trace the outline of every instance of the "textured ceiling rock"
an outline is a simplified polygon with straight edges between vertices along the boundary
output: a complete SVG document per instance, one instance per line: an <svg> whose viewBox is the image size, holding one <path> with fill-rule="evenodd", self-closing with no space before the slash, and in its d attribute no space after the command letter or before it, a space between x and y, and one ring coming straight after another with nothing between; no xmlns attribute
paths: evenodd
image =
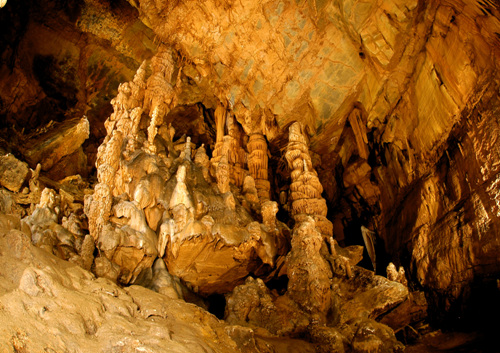
<svg viewBox="0 0 500 353"><path fill-rule="evenodd" d="M417 36L416 31L412 26L418 13L417 2L385 2L381 4L371 4L363 2L346 2L339 4L328 1L318 3L310 1L219 2L215 1L201 3L193 1L164 5L160 2L142 1L133 3L141 10L142 19L166 42L170 43L195 64L201 75L210 77L215 95L220 99L228 101L247 132L257 128L262 115L275 116L279 126L285 126L295 120L300 120L313 131L317 131L316 140L327 136L328 151L334 150L344 126L345 116L357 99L370 111L388 78L389 70L398 65L407 65L399 63L405 44L403 39ZM247 114L252 116L253 127L243 123ZM411 73L412 68L403 67Z"/></svg>

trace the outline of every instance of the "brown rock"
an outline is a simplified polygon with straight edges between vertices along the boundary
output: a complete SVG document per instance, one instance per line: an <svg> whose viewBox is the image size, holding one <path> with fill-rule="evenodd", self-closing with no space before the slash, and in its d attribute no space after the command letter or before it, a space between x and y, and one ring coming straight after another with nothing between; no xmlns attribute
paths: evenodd
<svg viewBox="0 0 500 353"><path fill-rule="evenodd" d="M0 156L0 185L14 192L18 192L26 181L28 177L30 172L27 164L19 160L11 154Z"/></svg>
<svg viewBox="0 0 500 353"><path fill-rule="evenodd" d="M308 315L300 310L294 302L287 296L278 296L269 290L261 279L255 279L248 277L244 284L237 286L226 298L227 304L225 314L225 321L231 324L255 327L263 327L273 334L282 335L292 335L299 334L305 331L310 322Z"/></svg>
<svg viewBox="0 0 500 353"><path fill-rule="evenodd" d="M338 286L337 293L341 295L337 302L337 305L339 310L340 322L346 322L354 318L368 317L374 319L396 307L407 299L409 293L407 287L397 282L394 282L380 276L374 275L374 273L357 266L353 266L353 275L349 278L343 277L335 277L333 281L334 285Z"/></svg>
<svg viewBox="0 0 500 353"><path fill-rule="evenodd" d="M289 278L287 295L300 306L299 307L310 315L313 323L323 324L326 323L326 318L333 305L331 289L331 283L332 275L328 264L321 254L320 250L323 243L323 237L316 229L314 220L311 218L295 226L292 236L292 248L286 259L287 273Z"/></svg>
<svg viewBox="0 0 500 353"><path fill-rule="evenodd" d="M35 167L39 162L42 166L42 170L49 170L64 157L70 155L76 151L89 136L90 131L89 123L86 117L79 119L72 119L65 122L56 128L53 126L46 132L38 136L29 137L26 142L21 148L26 159L31 166Z"/></svg>

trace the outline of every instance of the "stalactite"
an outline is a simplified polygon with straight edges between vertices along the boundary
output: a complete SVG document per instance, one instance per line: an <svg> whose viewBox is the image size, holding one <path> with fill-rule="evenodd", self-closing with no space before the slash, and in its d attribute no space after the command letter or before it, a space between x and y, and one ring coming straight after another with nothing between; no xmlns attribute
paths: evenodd
<svg viewBox="0 0 500 353"><path fill-rule="evenodd" d="M175 91L171 84L174 67L173 54L171 49L161 48L156 56L152 58L151 65L153 70L153 74L147 81L147 87L144 98L144 108L149 111L151 119L148 129L148 135L149 149L152 154L156 152L154 142L158 128L163 123L163 119L177 103Z"/></svg>
<svg viewBox="0 0 500 353"><path fill-rule="evenodd" d="M364 226L361 226L361 231L362 235L365 245L373 266L374 270L375 272L376 270L376 263L375 242L375 233Z"/></svg>

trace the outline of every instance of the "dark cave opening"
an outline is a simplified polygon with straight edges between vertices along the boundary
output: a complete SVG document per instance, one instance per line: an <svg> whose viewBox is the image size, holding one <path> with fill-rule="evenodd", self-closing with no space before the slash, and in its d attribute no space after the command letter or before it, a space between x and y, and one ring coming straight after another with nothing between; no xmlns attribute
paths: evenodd
<svg viewBox="0 0 500 353"><path fill-rule="evenodd" d="M214 293L207 297L206 301L208 305L208 311L219 319L224 319L225 310L226 306L226 299L224 294L222 294Z"/></svg>
<svg viewBox="0 0 500 353"><path fill-rule="evenodd" d="M287 275L281 275L281 276L273 278L266 283L266 285L271 291L276 290L279 295L283 295L287 290L288 284L289 279Z"/></svg>

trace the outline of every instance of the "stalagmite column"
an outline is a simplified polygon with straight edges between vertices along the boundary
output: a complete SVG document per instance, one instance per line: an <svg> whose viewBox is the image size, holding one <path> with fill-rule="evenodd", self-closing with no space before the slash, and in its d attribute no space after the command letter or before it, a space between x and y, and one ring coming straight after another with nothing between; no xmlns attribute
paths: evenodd
<svg viewBox="0 0 500 353"><path fill-rule="evenodd" d="M289 200L291 203L291 212L296 222L303 222L309 215L313 218L319 231L328 238L333 235L333 227L331 222L326 218L327 212L327 207L326 202L322 197L323 188L319 180L316 172L313 168L307 145L307 142L301 122L294 122L289 129L289 141L285 155L288 165L291 170L291 180Z"/></svg>
<svg viewBox="0 0 500 353"><path fill-rule="evenodd" d="M230 183L240 188L243 186L243 182L245 177L248 172L245 170L246 162L246 152L242 147L241 136L242 132L240 127L235 121L234 117L229 115L222 106L219 106L215 112L217 133L216 143L211 162L211 172L214 177L215 175L218 164L223 154L227 154L227 161L229 168ZM221 136L224 131L224 120L227 131L227 135Z"/></svg>
<svg viewBox="0 0 500 353"><path fill-rule="evenodd" d="M151 118L150 125L148 128L148 147L151 153L155 153L154 140L156 136L159 126L163 124L163 119L176 104L176 95L171 83L174 67L174 62L171 49L160 49L160 52L152 58L151 66L154 72L147 82L147 89L145 93L144 102L145 109L149 109L149 113Z"/></svg>
<svg viewBox="0 0 500 353"><path fill-rule="evenodd" d="M257 133L251 134L247 146L249 152L248 159L248 166L250 175L254 178L260 201L262 203L270 199L270 183L268 179L268 149L265 137L262 134Z"/></svg>
<svg viewBox="0 0 500 353"><path fill-rule="evenodd" d="M226 122L226 117L227 113L226 108L222 105L220 103L216 109L214 115L215 115L216 131L216 144L219 143L221 144L223 139L224 133L224 129ZM216 147L217 149L217 144Z"/></svg>
<svg viewBox="0 0 500 353"><path fill-rule="evenodd" d="M325 324L326 320L327 314L332 305L332 297L331 284L332 274L328 263L321 254L320 250L324 240L317 227L312 217L306 216L304 220L296 224L293 231L292 242L292 249L286 258L286 263L289 278L287 295L298 304L301 309L310 314L314 324Z"/></svg>
<svg viewBox="0 0 500 353"><path fill-rule="evenodd" d="M156 234L149 227L147 214L157 213L154 192L159 192L160 186L157 181L162 178L154 171L159 170L156 159L146 153L155 153L154 139L165 114L175 104L175 93L169 82L173 69L171 51L160 51L159 55L152 59L153 75L145 82L146 77L145 62L141 65L132 81L123 83L119 86L118 95L111 102L114 111L105 123L107 136L98 150L96 165L98 182L94 194L85 199L85 212L89 221L89 231L98 247L102 257L119 266L119 280L124 283L128 283L136 278L143 269L150 267L156 256ZM140 123L143 111L149 111L152 117L150 125L147 130L147 141L139 133Z"/></svg>
<svg viewBox="0 0 500 353"><path fill-rule="evenodd" d="M212 157L210 161L211 167L210 171L213 176L215 176L216 169L222 155L223 139L224 139L225 131L226 117L227 113L226 109L223 105L219 105L216 109L214 114L216 126L216 142L215 147L212 153Z"/></svg>

